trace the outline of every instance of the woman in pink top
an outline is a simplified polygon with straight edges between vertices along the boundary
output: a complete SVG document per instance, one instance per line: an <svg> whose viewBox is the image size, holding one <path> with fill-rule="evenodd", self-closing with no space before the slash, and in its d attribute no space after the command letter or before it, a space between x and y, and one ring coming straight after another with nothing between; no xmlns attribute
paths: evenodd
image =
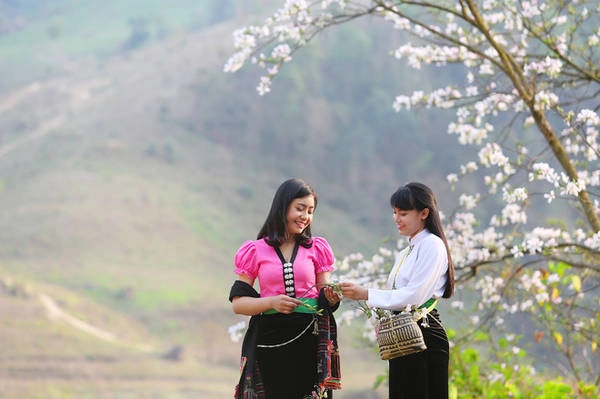
<svg viewBox="0 0 600 399"><path fill-rule="evenodd" d="M232 287L229 298L235 313L252 316L242 347L242 375L235 394L236 398L297 399L320 397L328 390L328 398L332 397L330 389L339 389L339 365L335 363L338 354L331 352L332 344L337 353L335 321L332 315L341 298L327 285L330 272L334 269L334 254L328 242L323 237L312 237L311 224L317 203L317 195L309 185L300 179L289 179L281 184L274 196L270 211L255 240L244 242L234 257L237 279ZM252 287L257 279L260 293Z"/></svg>

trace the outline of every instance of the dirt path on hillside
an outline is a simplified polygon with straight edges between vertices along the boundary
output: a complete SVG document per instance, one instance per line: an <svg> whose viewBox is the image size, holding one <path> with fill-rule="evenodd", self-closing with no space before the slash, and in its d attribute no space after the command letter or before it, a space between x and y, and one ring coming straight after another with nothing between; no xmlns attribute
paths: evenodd
<svg viewBox="0 0 600 399"><path fill-rule="evenodd" d="M10 94L4 99L0 103L0 113L1 113L14 107L23 100L32 94L36 93L41 89L41 85L37 81L15 92Z"/></svg>
<svg viewBox="0 0 600 399"><path fill-rule="evenodd" d="M45 136L51 132L65 121L65 115L59 115L45 122L31 133L25 136L11 142L0 147L0 158L12 151L16 148L26 143L40 138Z"/></svg>
<svg viewBox="0 0 600 399"><path fill-rule="evenodd" d="M46 310L50 319L61 320L65 322L73 327L93 336L100 339L111 342L115 342L117 340L114 334L91 325L67 313L58 306L54 300L45 294L39 294L38 297Z"/></svg>
<svg viewBox="0 0 600 399"><path fill-rule="evenodd" d="M23 88L0 99L0 115L5 112L13 111L19 107L23 107L22 103L44 91L53 90L68 96L62 107L56 110L56 116L48 119L41 120L39 126L32 131L13 141L0 146L0 159L4 156L22 145L41 138L54 131L64 124L67 119L68 112L73 112L80 106L90 99L93 91L110 85L111 81L108 79L96 79L69 85L59 82L51 82L43 85L39 83L33 83Z"/></svg>
<svg viewBox="0 0 600 399"><path fill-rule="evenodd" d="M38 294L38 297L41 303L46 310L49 318L52 320L58 320L64 322L74 328L104 341L115 343L121 343L139 350L146 352L152 352L152 349L148 345L134 344L123 342L114 334L108 331L92 325L78 318L73 316L61 309L51 297L45 294Z"/></svg>

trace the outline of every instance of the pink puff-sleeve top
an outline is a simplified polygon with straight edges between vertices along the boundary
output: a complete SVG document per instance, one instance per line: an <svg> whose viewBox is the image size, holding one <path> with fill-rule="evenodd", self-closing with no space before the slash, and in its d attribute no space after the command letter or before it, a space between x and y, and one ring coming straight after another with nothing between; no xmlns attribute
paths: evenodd
<svg viewBox="0 0 600 399"><path fill-rule="evenodd" d="M276 252L275 248L267 244L264 239L245 241L237 252L234 258L235 268L234 272L239 275L244 274L253 280L258 278L261 297L266 297L286 294L282 263ZM312 237L313 244L311 248L300 246L293 264L294 282L296 297L311 298L318 298L318 292L316 285L316 275L320 273L334 270L334 264L335 260L333 252L328 242L323 237Z"/></svg>

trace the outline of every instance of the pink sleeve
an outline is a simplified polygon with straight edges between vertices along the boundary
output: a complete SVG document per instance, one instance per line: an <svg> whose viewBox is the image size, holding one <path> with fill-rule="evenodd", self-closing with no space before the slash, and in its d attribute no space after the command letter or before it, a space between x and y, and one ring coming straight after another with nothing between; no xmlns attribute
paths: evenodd
<svg viewBox="0 0 600 399"><path fill-rule="evenodd" d="M235 269L234 272L239 275L244 274L250 278L254 280L257 276L258 270L256 259L256 249L255 242L250 240L243 243L241 247L238 250L234 258Z"/></svg>
<svg viewBox="0 0 600 399"><path fill-rule="evenodd" d="M334 266L335 260L333 252L328 242L324 238L320 237L313 237L313 245L315 253L315 272L318 273L326 272L334 270Z"/></svg>

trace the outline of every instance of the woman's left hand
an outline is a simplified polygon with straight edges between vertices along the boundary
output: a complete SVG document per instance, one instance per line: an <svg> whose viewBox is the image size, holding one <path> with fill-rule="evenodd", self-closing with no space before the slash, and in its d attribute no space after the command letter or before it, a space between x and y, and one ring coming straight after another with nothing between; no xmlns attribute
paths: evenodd
<svg viewBox="0 0 600 399"><path fill-rule="evenodd" d="M330 307L340 302L341 298L333 289L331 286L326 286L324 289L324 293L326 298L329 303Z"/></svg>

